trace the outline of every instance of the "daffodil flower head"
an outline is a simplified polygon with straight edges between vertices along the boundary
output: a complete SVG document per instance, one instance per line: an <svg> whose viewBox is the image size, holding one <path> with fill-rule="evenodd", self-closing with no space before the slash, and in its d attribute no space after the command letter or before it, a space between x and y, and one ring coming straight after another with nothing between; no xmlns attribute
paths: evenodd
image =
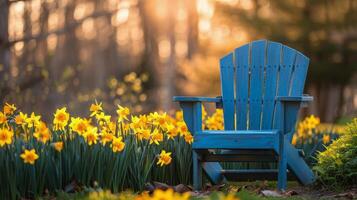
<svg viewBox="0 0 357 200"><path fill-rule="evenodd" d="M23 159L24 163L27 163L33 165L35 162L39 157L36 153L35 149L33 149L29 150L25 149L24 153L23 153L19 156Z"/></svg>
<svg viewBox="0 0 357 200"><path fill-rule="evenodd" d="M6 144L9 145L12 143L13 139L13 135L14 135L13 131L6 128L0 128L0 147L2 147L6 145Z"/></svg>
<svg viewBox="0 0 357 200"><path fill-rule="evenodd" d="M112 142L112 150L115 154L115 152L119 152L123 151L124 147L125 147L125 143L122 141L122 137L118 137L118 138L115 137Z"/></svg>
<svg viewBox="0 0 357 200"><path fill-rule="evenodd" d="M158 156L158 160L157 165L163 166L164 165L168 165L170 164L172 159L171 156L171 152L167 152L164 150L162 150L160 154Z"/></svg>
<svg viewBox="0 0 357 200"><path fill-rule="evenodd" d="M91 114L90 116L92 117L98 114L103 111L102 104L102 102L98 103L96 100L94 104L91 104L90 109Z"/></svg>
<svg viewBox="0 0 357 200"><path fill-rule="evenodd" d="M54 114L54 118L53 122L54 126L54 130L64 130L65 126L67 126L68 122L70 117L68 112L65 110L68 108L64 107L60 109L57 109L55 113Z"/></svg>
<svg viewBox="0 0 357 200"><path fill-rule="evenodd" d="M13 104L5 103L3 110L5 115L8 115L6 116L10 115L14 114L14 113L16 110L17 109L15 105Z"/></svg>
<svg viewBox="0 0 357 200"><path fill-rule="evenodd" d="M118 104L118 108L116 112L117 112L118 116L118 122L123 122L125 118L125 120L128 120L128 118L127 118L130 113L130 109L127 107L123 107L119 105Z"/></svg>

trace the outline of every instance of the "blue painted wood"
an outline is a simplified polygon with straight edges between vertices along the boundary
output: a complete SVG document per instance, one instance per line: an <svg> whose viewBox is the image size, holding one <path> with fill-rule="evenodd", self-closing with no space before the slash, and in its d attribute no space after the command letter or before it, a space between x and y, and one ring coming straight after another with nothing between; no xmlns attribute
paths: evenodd
<svg viewBox="0 0 357 200"><path fill-rule="evenodd" d="M269 135L270 134L274 134L278 132L278 131L276 128L275 130L271 129L269 130L205 130L198 132L201 134L219 134L223 133L232 134L247 134L245 135L254 134L265 134Z"/></svg>
<svg viewBox="0 0 357 200"><path fill-rule="evenodd" d="M282 46L280 43L272 42L268 42L267 47L267 51L266 72L264 97L263 106L262 129L271 129L273 125L273 117L274 111L275 101L277 86L278 71L279 69L281 56Z"/></svg>
<svg viewBox="0 0 357 200"><path fill-rule="evenodd" d="M201 190L202 188L202 167L200 162L198 158L198 154L194 151L193 152L192 158L193 160L193 186L195 190Z"/></svg>
<svg viewBox="0 0 357 200"><path fill-rule="evenodd" d="M277 150L278 148L279 137L276 131L272 131L270 134L264 133L254 133L249 134L240 132L234 133L228 133L224 131L220 132L211 133L203 132L195 136L195 141L192 146L193 149L270 149Z"/></svg>
<svg viewBox="0 0 357 200"><path fill-rule="evenodd" d="M250 150L238 149L240 150L221 150L220 153L213 153L205 155L202 155L202 160L206 162L272 162L277 160L276 157L274 150L252 150L248 149Z"/></svg>
<svg viewBox="0 0 357 200"><path fill-rule="evenodd" d="M223 182L226 182L226 178L223 176L221 172L223 169L219 163L217 162L202 162L202 166L208 179L213 183L215 184L219 184Z"/></svg>
<svg viewBox="0 0 357 200"><path fill-rule="evenodd" d="M221 87L223 103L224 115L224 124L225 130L234 130L234 114L235 116L234 109L235 111L234 104L234 69L233 54L231 53L224 57L220 60L221 76L221 83L222 81Z"/></svg>
<svg viewBox="0 0 357 200"><path fill-rule="evenodd" d="M312 97L302 95L309 61L306 56L284 45L273 42L260 40L236 49L234 53L229 54L221 59L221 64L222 98L196 97L174 97L174 101L179 101L184 113L184 118L190 131L194 134L195 140L193 144L194 154L194 188L202 188L202 167L212 182L217 183L225 180L222 174L222 168L218 162L203 162L206 161L234 161L233 154L224 154L225 152L247 150L256 151L273 150L279 159L278 186L280 190L286 189L287 171L287 165L301 183L306 184L312 183L315 177L298 152L290 143L299 108L302 102L312 101ZM201 131L201 102L209 102L223 104L225 131ZM221 149L222 155L210 154L209 149ZM269 158L274 162L275 156ZM258 151L254 156L259 157Z"/></svg>
<svg viewBox="0 0 357 200"><path fill-rule="evenodd" d="M261 130L261 116L263 91L264 77L265 58L266 46L267 40L261 40L252 42L251 51L251 64L250 68L251 74L249 87L250 91L249 114L249 129L254 130Z"/></svg>
<svg viewBox="0 0 357 200"><path fill-rule="evenodd" d="M213 102L218 103L222 102L222 98L220 97L204 97L188 96L174 96L173 99L173 101L186 102Z"/></svg>
<svg viewBox="0 0 357 200"><path fill-rule="evenodd" d="M290 96L302 96L306 77L308 67L309 59L305 56L302 54L298 52L296 56L296 57L293 74L292 75L290 89ZM287 126L289 131L287 134L290 142L292 138L294 133L295 125L298 115L298 112L300 108L301 104L300 106L290 106L289 111L289 121L287 121Z"/></svg>
<svg viewBox="0 0 357 200"><path fill-rule="evenodd" d="M314 174L301 155L297 149L292 145L291 145L289 140L285 139L284 146L284 147L287 152L287 161L289 170L293 172L299 181L301 183L304 185L308 185L313 183L315 181L315 177Z"/></svg>
<svg viewBox="0 0 357 200"><path fill-rule="evenodd" d="M309 102L313 101L313 97L311 96L303 95L305 96L277 96L275 99L278 101L288 101L286 102L290 101L295 102L293 101L298 102Z"/></svg>
<svg viewBox="0 0 357 200"><path fill-rule="evenodd" d="M302 96L304 88L306 77L307 72L309 63L309 59L304 55L299 52L297 52L296 57L294 71L292 77L291 87L290 94L292 96Z"/></svg>
<svg viewBox="0 0 357 200"><path fill-rule="evenodd" d="M189 130L192 134L195 134L202 130L202 103L200 102L190 102L182 101L184 102L180 102L181 109L182 107L184 120Z"/></svg>
<svg viewBox="0 0 357 200"><path fill-rule="evenodd" d="M285 191L287 186L287 172L286 174L287 168L287 156L286 151L284 147L284 143L285 139L284 139L286 131L286 128L285 123L280 123L279 132L279 151L278 170L278 189L282 191ZM280 119L281 119L285 120L286 112L286 108L284 103L280 102L278 102L280 113L278 113Z"/></svg>
<svg viewBox="0 0 357 200"><path fill-rule="evenodd" d="M193 185L196 190L202 189L202 168L203 168L211 182L218 184L225 180L220 172L222 168L219 163L215 162L205 163L200 162L198 156L197 152L193 151ZM180 105L183 111L184 119L189 130L194 136L200 132L202 128L202 106L201 102L193 101L195 102L187 101L180 101ZM208 152L207 150L204 152Z"/></svg>
<svg viewBox="0 0 357 200"><path fill-rule="evenodd" d="M236 129L239 130L246 130L247 128L247 119L248 107L248 103L249 97L248 99L249 79L249 56L250 48L249 44L247 44L235 50L236 74Z"/></svg>
<svg viewBox="0 0 357 200"><path fill-rule="evenodd" d="M283 45L282 50L282 57L278 81L278 89L277 96L289 96L289 89L293 67L294 63L295 63L296 51L287 46ZM274 126L273 128L281 127L281 123L283 123L283 119L280 118L281 108L283 107L279 106L275 106L274 121Z"/></svg>

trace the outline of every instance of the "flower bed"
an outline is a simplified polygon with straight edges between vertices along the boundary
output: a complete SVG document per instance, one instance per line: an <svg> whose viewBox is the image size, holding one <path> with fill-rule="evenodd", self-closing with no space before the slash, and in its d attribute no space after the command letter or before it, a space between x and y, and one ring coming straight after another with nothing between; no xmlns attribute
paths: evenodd
<svg viewBox="0 0 357 200"><path fill-rule="evenodd" d="M53 125L48 125L41 120L41 116L34 113L28 115L19 111L14 105L6 104L3 112L0 112L0 164L0 171L1 175L0 182L0 193L1 199L6 198L17 199L21 197L35 197L63 189L73 191L80 190L80 186L88 186L99 185L103 188L109 189L116 192L128 189L139 191L143 189L146 182L153 180L165 182L169 184L176 184L181 183L188 184L191 179L191 145L193 138L182 119L182 113L177 113L176 118L170 116L165 113L151 113L147 115L131 116L129 108L118 106L116 119L104 112L101 103L94 103L90 108L90 117L86 118L71 116L65 108L58 109L54 114Z"/></svg>

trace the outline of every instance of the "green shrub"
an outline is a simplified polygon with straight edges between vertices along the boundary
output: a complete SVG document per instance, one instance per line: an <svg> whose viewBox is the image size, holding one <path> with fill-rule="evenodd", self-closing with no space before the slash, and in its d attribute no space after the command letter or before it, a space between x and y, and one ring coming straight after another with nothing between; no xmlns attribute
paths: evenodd
<svg viewBox="0 0 357 200"><path fill-rule="evenodd" d="M352 122L348 124L347 128L346 133L342 135L339 139L335 140L332 144L328 146L324 152L320 152L317 157L317 165L313 168L316 170L318 177L318 183L331 188L342 188L355 185L357 184L357 118L354 118Z"/></svg>

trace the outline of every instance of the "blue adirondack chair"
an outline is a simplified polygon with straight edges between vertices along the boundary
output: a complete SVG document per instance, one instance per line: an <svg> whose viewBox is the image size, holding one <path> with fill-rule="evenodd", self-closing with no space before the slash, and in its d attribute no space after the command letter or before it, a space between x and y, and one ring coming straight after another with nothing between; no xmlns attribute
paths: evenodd
<svg viewBox="0 0 357 200"><path fill-rule="evenodd" d="M205 97L196 97L176 96L172 99L179 102L184 114L184 119L189 129L194 136L193 149L193 187L198 190L202 188L202 171L204 171L208 178L215 184L228 180L259 179L278 179L278 190L286 190L288 173L295 177L299 182L305 185L314 182L314 174L304 160L302 153L291 145L291 140L294 133L294 128L300 107L306 103L313 100L312 96L303 95L304 85L309 62L308 58L301 53L280 43L264 40L258 40L240 47L233 52L221 58L220 63L221 86L222 96L213 98ZM217 107L223 107L224 117L224 130L218 130L212 131L202 130L202 102L216 103ZM277 162L278 170L264 170L260 169L248 170L224 170L218 162L262 162L265 161Z"/></svg>

